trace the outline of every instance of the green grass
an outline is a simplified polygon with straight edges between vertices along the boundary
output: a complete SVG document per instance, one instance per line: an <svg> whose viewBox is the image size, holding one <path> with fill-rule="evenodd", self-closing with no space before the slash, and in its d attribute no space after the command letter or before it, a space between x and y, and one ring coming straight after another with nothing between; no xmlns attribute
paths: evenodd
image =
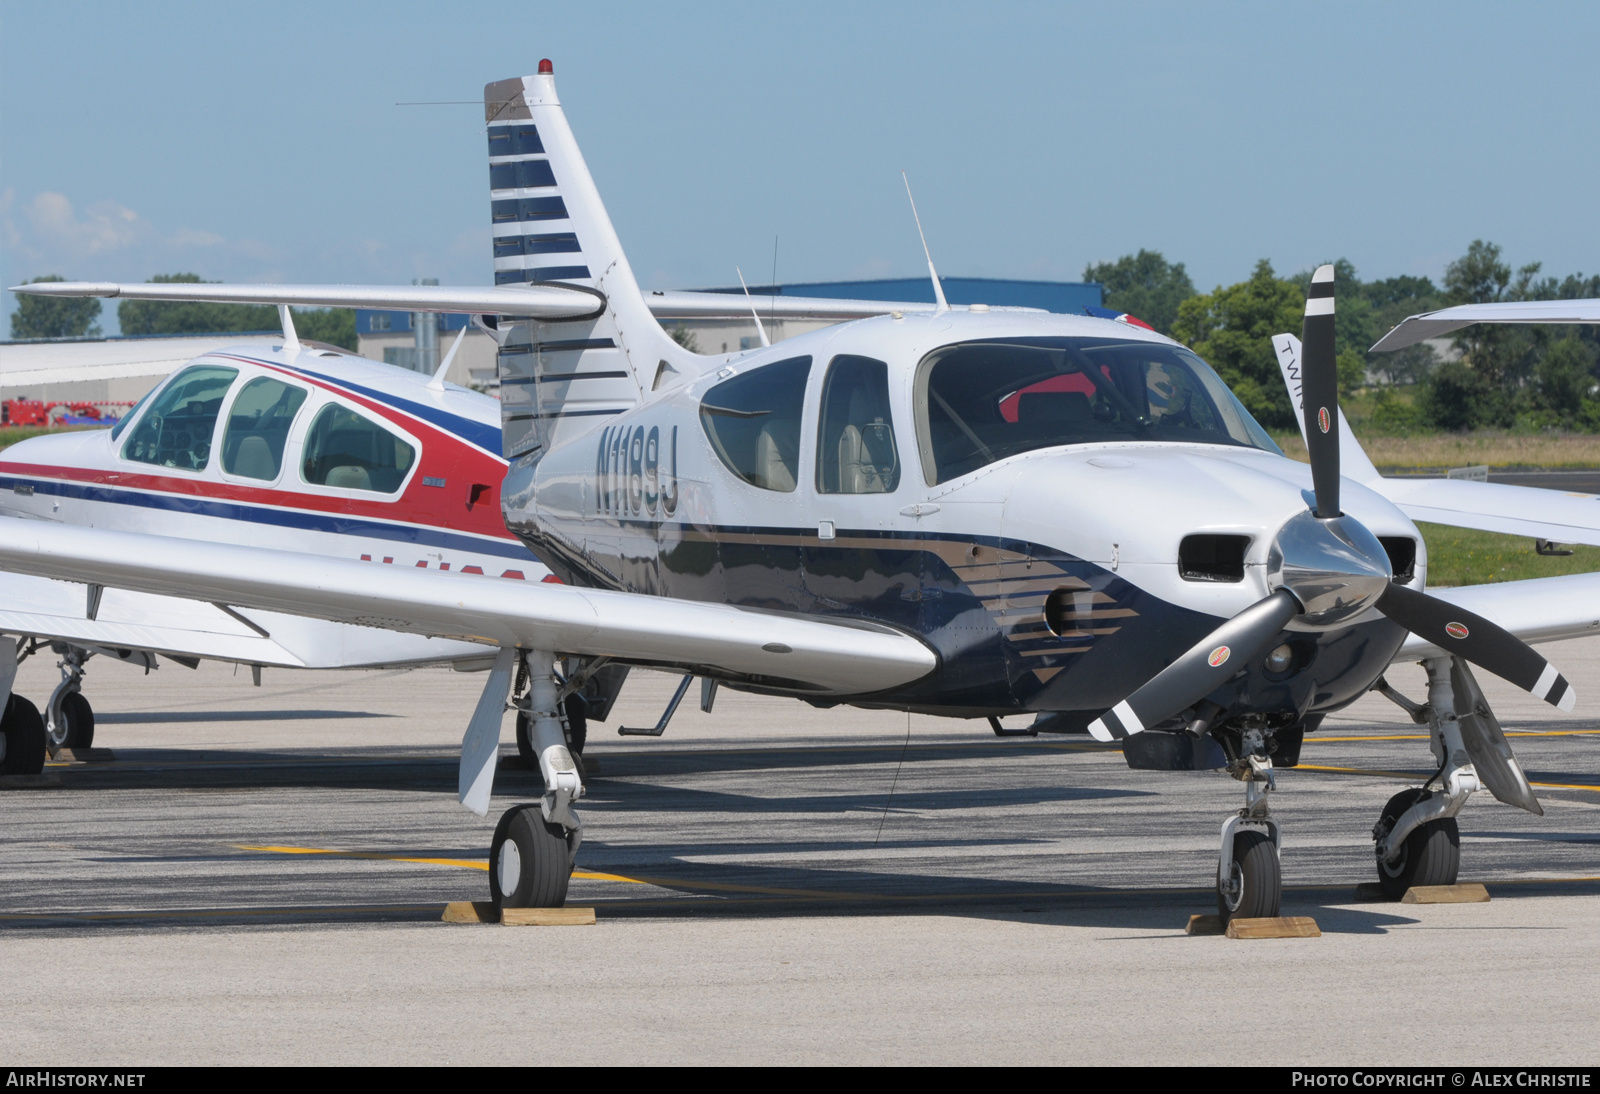
<svg viewBox="0 0 1600 1094"><path fill-rule="evenodd" d="M1418 522L1427 547L1428 563L1427 583L1430 587L1474 585L1570 574L1600 571L1600 548L1580 545L1567 545L1573 552L1571 556L1555 557L1537 555L1533 539Z"/></svg>

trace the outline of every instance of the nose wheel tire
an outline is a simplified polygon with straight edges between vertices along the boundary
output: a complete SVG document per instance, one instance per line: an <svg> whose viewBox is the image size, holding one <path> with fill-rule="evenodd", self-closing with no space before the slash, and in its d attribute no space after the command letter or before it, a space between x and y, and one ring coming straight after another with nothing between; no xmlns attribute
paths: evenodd
<svg viewBox="0 0 1600 1094"><path fill-rule="evenodd" d="M1217 883L1218 912L1224 922L1237 918L1261 918L1278 916L1281 908L1281 869L1277 848L1271 839L1262 832L1247 830L1234 835L1233 858L1227 877L1223 877L1220 867Z"/></svg>
<svg viewBox="0 0 1600 1094"><path fill-rule="evenodd" d="M1379 883L1385 895L1392 900L1399 900L1412 886L1453 885L1457 881L1460 859L1459 829L1455 817L1436 819L1419 826L1404 839L1398 858L1394 862L1376 861ZM1379 826L1386 831L1391 830L1400 816L1426 795L1420 788L1411 788L1393 796L1382 810Z"/></svg>
<svg viewBox="0 0 1600 1094"><path fill-rule="evenodd" d="M0 775L37 775L43 772L47 741L44 721L36 706L23 696L12 692L0 718L0 747L4 748L0 760Z"/></svg>
<svg viewBox="0 0 1600 1094"><path fill-rule="evenodd" d="M561 825L546 823L538 805L524 804L508 809L497 824L490 851L490 887L492 899L497 907L527 908L538 907L560 907L564 904L572 870L572 855L566 832Z"/></svg>

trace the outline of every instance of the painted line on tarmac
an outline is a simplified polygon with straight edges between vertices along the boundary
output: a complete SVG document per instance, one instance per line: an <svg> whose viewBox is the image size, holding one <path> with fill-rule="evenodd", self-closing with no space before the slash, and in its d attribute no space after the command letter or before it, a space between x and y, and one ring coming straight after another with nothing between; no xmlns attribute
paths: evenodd
<svg viewBox="0 0 1600 1094"><path fill-rule="evenodd" d="M52 912L0 914L0 923L79 921L106 922L176 919L239 918L274 916L339 915L438 915L439 904L435 901L424 904L329 906L196 909L172 909L130 910L106 912Z"/></svg>
<svg viewBox="0 0 1600 1094"><path fill-rule="evenodd" d="M240 850L291 855L314 855L343 858L389 861L448 866L486 871L490 868L487 859L483 860L395 855L371 852L357 852L329 849L274 845L254 845L230 844ZM573 872L572 877L587 880L604 880L640 884L648 883L640 880L619 875L593 872Z"/></svg>
<svg viewBox="0 0 1600 1094"><path fill-rule="evenodd" d="M1372 769L1299 764L1291 770L1300 770L1394 778L1409 781L1426 776L1429 772L1421 771L1406 772ZM1539 788L1550 789L1578 790L1600 792L1600 784L1570 784L1536 781L1530 780L1529 785Z"/></svg>
<svg viewBox="0 0 1600 1094"><path fill-rule="evenodd" d="M1405 735L1325 737L1321 736L1309 736L1305 738L1305 744L1352 743L1395 741L1426 741L1431 738L1426 733ZM1600 735L1600 730L1565 730L1563 731L1505 731L1506 737L1554 737L1588 735Z"/></svg>

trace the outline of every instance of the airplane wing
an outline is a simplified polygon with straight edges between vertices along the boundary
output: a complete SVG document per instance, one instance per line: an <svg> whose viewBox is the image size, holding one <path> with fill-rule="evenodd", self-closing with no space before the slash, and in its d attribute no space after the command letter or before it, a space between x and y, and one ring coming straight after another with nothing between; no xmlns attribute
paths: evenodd
<svg viewBox="0 0 1600 1094"><path fill-rule="evenodd" d="M548 320L587 318L606 306L603 294L587 287L555 283L485 287L165 283L39 282L11 287L10 292L45 296L194 301L322 307L351 307L403 311L502 315ZM880 301L768 295L680 291L653 291L645 298L657 319L748 318L753 303L763 317L844 321L886 314L932 311L931 302ZM991 310L1036 312L1042 309L996 306Z"/></svg>
<svg viewBox="0 0 1600 1094"><path fill-rule="evenodd" d="M1390 331L1371 347L1371 352L1390 352L1479 323L1544 324L1600 324L1600 299L1575 300L1527 301L1462 305L1408 317Z"/></svg>
<svg viewBox="0 0 1600 1094"><path fill-rule="evenodd" d="M630 663L664 666L811 695L861 695L907 684L934 671L939 659L920 639L890 628L853 620L831 620L620 592L425 571L270 550L22 520L0 520L0 567L17 573L224 604L235 610L276 612L503 647L517 646L580 656L603 656Z"/></svg>
<svg viewBox="0 0 1600 1094"><path fill-rule="evenodd" d="M1413 520L1555 541L1600 546L1600 496L1501 484L1445 479L1383 478L1358 444L1341 410L1339 416L1340 450L1344 474L1388 498ZM1272 337L1281 370L1303 436L1305 428L1301 397L1299 339L1286 333Z"/></svg>
<svg viewBox="0 0 1600 1094"><path fill-rule="evenodd" d="M276 667L331 669L483 660L485 652L482 645L262 611L245 612L211 603L112 588L103 591L90 619L88 585L12 573L0 573L0 632L115 650L131 650Z"/></svg>
<svg viewBox="0 0 1600 1094"><path fill-rule="evenodd" d="M12 293L65 297L108 297L126 299L171 300L323 307L347 307L446 313L497 314L546 320L588 318L604 310L605 295L591 288L555 283L509 285L492 287L324 285L165 283L37 282L10 287Z"/></svg>
<svg viewBox="0 0 1600 1094"><path fill-rule="evenodd" d="M1429 595L1487 618L1531 644L1600 634L1600 573L1589 573L1453 588L1429 588ZM1395 657L1395 661L1409 661L1452 653L1411 634Z"/></svg>
<svg viewBox="0 0 1600 1094"><path fill-rule="evenodd" d="M742 294L686 291L652 291L645 295L652 314L659 319L715 318L749 318L753 306L762 318L844 321L899 312L912 313L933 311L935 305L930 302L905 302L805 297L752 293L748 298ZM990 310L1039 312L1043 309L996 306ZM956 304L954 311L965 307Z"/></svg>

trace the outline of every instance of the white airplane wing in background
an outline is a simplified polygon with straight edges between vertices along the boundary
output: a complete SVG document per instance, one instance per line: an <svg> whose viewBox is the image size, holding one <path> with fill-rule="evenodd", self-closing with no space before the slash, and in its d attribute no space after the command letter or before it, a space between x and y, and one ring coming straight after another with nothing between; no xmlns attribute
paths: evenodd
<svg viewBox="0 0 1600 1094"><path fill-rule="evenodd" d="M1600 298L1546 301L1524 301L1462 305L1408 317L1371 347L1371 352L1390 352L1479 323L1514 324L1600 324Z"/></svg>
<svg viewBox="0 0 1600 1094"><path fill-rule="evenodd" d="M284 668L353 668L483 660L488 654L480 644L426 637L266 611L243 612L229 606L115 588L105 588L91 610L89 585L0 571L0 634L14 634L113 651L137 651Z"/></svg>
<svg viewBox="0 0 1600 1094"><path fill-rule="evenodd" d="M487 287L168 283L46 282L14 286L7 291L27 295L263 304L314 307L346 307L445 313L500 314L546 320L583 318L604 311L604 295L586 287L549 283Z"/></svg>
<svg viewBox="0 0 1600 1094"><path fill-rule="evenodd" d="M1600 496L1512 485L1450 479L1382 478L1354 437L1341 410L1339 417L1340 449L1344 475L1383 494L1413 520L1535 538L1559 543L1600 545ZM1280 334L1272 337L1279 364L1303 436L1305 428L1299 371L1300 341L1292 335Z"/></svg>
<svg viewBox="0 0 1600 1094"><path fill-rule="evenodd" d="M747 297L741 294L685 291L653 291L646 294L646 300L653 315L659 319L722 318L749 318L753 306L762 318L844 321L894 313L914 313L932 311L936 306L931 302L906 302L790 296L752 293ZM1044 309L994 306L991 311L1022 312L1040 312ZM951 310L962 310L964 305L954 305Z"/></svg>
<svg viewBox="0 0 1600 1094"><path fill-rule="evenodd" d="M923 641L891 628L853 620L833 620L621 592L424 571L286 552L21 520L0 520L0 567L16 573L228 605L232 610L276 612L500 647L520 647L665 667L815 695L862 695L907 684L935 671L939 659Z"/></svg>
<svg viewBox="0 0 1600 1094"><path fill-rule="evenodd" d="M8 291L30 295L217 302L320 307L346 307L462 314L482 314L553 320L591 317L606 306L604 296L597 290L554 282L486 287L171 283L47 282L14 286ZM653 291L645 299L657 319L748 318L753 304L764 318L845 321L893 313L914 313L934 310L933 302L886 301L688 291ZM997 306L991 310L1036 312L1042 309Z"/></svg>

